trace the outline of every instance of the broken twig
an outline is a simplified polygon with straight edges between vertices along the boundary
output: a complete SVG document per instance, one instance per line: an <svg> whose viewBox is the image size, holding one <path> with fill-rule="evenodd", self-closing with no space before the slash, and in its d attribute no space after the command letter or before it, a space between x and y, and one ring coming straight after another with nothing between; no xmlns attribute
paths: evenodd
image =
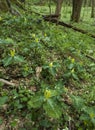
<svg viewBox="0 0 95 130"><path fill-rule="evenodd" d="M0 77L0 82L1 82L8 85L13 86L17 86L17 85L4 79L1 79Z"/></svg>

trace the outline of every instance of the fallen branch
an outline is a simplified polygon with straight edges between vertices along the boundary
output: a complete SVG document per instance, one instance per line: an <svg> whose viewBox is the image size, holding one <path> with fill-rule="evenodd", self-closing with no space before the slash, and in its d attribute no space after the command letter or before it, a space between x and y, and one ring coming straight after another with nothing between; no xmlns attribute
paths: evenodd
<svg viewBox="0 0 95 130"><path fill-rule="evenodd" d="M34 11L30 12L33 13L35 13L37 15L42 16L42 18L46 21L54 23L58 25L64 26L65 27L70 28L74 30L83 34L87 34L89 36L93 38L95 38L95 35L90 33L89 32L76 27L70 24L64 23L63 21L59 21L59 16L57 15L52 15L54 14L50 15L43 15Z"/></svg>
<svg viewBox="0 0 95 130"><path fill-rule="evenodd" d="M95 62L95 58L94 58L91 56L86 54L86 57L89 58Z"/></svg>
<svg viewBox="0 0 95 130"><path fill-rule="evenodd" d="M82 51L80 52L86 57L90 59L95 62L95 58L87 54L86 54Z"/></svg>
<svg viewBox="0 0 95 130"><path fill-rule="evenodd" d="M4 79L1 79L0 77L0 82L1 82L8 85L13 86L17 86L17 85Z"/></svg>
<svg viewBox="0 0 95 130"><path fill-rule="evenodd" d="M64 26L68 28L70 28L76 31L81 33L86 34L91 37L94 38L95 38L95 35L88 32L79 28L75 27L72 25L65 23L61 21L59 21L54 18L52 20L51 16L50 18L48 17L44 17L44 20L50 22L55 23L59 25Z"/></svg>

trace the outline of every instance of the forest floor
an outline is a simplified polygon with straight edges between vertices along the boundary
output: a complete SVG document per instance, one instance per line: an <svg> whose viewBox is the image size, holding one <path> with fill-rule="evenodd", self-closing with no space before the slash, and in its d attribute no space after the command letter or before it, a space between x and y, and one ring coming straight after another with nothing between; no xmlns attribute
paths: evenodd
<svg viewBox="0 0 95 130"><path fill-rule="evenodd" d="M21 17L13 16L9 14L2 14L0 17L0 126L0 130L35 130L60 130L68 128L74 130L82 130L86 129L91 130L95 130L95 39L87 35L76 32L70 29L53 24L45 21L40 17L36 15L29 10L28 12L24 13Z"/></svg>
<svg viewBox="0 0 95 130"><path fill-rule="evenodd" d="M74 26L89 32L90 33L94 34L95 33L94 29L95 31L95 18L91 18L91 7L83 7L81 12L80 21L79 23L74 23L70 21L72 8L68 6L64 5L61 12L61 20L59 21L63 21L68 24L74 25ZM40 13L44 15L47 15L54 14L55 8L56 7L52 5L51 7L51 11L50 13L50 9L47 5L45 6L31 6L32 10L34 10L36 12Z"/></svg>

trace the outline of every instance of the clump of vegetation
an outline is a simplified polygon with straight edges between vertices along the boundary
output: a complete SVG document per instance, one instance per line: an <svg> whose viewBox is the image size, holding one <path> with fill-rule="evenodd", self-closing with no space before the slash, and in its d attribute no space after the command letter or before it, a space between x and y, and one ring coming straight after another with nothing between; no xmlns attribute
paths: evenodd
<svg viewBox="0 0 95 130"><path fill-rule="evenodd" d="M29 12L22 16L2 15L0 18L0 53L0 125L5 127L3 128L7 130L12 129L25 130L29 129L36 130L63 130L75 129L82 130L86 129L90 130L95 128L95 104L95 82L94 80L95 64L92 59L88 58L89 53L94 57L94 40L88 36L68 30L65 28L54 25L47 22L43 21L43 19L32 13L31 15ZM6 79L3 83L1 79ZM11 82L5 82L6 80ZM14 84L10 83L13 82Z"/></svg>

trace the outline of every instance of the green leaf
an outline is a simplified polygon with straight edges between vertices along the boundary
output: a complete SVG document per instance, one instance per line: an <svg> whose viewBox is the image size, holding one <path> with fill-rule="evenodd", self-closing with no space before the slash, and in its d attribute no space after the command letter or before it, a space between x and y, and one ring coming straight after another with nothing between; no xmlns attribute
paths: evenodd
<svg viewBox="0 0 95 130"><path fill-rule="evenodd" d="M66 73L65 72L63 76L66 78L69 78L71 75L71 73L69 72Z"/></svg>
<svg viewBox="0 0 95 130"><path fill-rule="evenodd" d="M90 118L89 117L87 114L83 114L80 116L80 120L85 121L86 121Z"/></svg>
<svg viewBox="0 0 95 130"><path fill-rule="evenodd" d="M68 67L70 69L72 69L74 66L75 65L71 63Z"/></svg>
<svg viewBox="0 0 95 130"><path fill-rule="evenodd" d="M84 99L78 96L72 96L74 95L71 96L73 103L74 107L78 110L82 110L82 109L85 105L84 106L85 101L83 100Z"/></svg>
<svg viewBox="0 0 95 130"><path fill-rule="evenodd" d="M0 125L2 125L3 121L1 117L0 120Z"/></svg>
<svg viewBox="0 0 95 130"><path fill-rule="evenodd" d="M8 99L8 97L6 96L2 97L0 97L0 106L4 105L7 101Z"/></svg>
<svg viewBox="0 0 95 130"><path fill-rule="evenodd" d="M40 125L46 128L46 127L50 127L52 125L50 123L47 119L45 120L46 119L40 121Z"/></svg>
<svg viewBox="0 0 95 130"><path fill-rule="evenodd" d="M12 39L8 37L9 38L5 39L5 43L9 44L13 44L14 43L13 39Z"/></svg>
<svg viewBox="0 0 95 130"><path fill-rule="evenodd" d="M43 96L38 95L40 96L37 95L33 97L32 97L30 101L28 103L28 108L37 108L41 107L41 106L43 102Z"/></svg>
<svg viewBox="0 0 95 130"><path fill-rule="evenodd" d="M4 85L4 83L2 82L0 82L0 87L3 87Z"/></svg>
<svg viewBox="0 0 95 130"><path fill-rule="evenodd" d="M51 68L49 69L51 74L54 76L56 75L56 69L55 68Z"/></svg>
<svg viewBox="0 0 95 130"><path fill-rule="evenodd" d="M78 76L74 73L72 73L72 77L77 80L79 80Z"/></svg>
<svg viewBox="0 0 95 130"><path fill-rule="evenodd" d="M17 55L19 56L14 56L15 62L24 62L24 57Z"/></svg>
<svg viewBox="0 0 95 130"><path fill-rule="evenodd" d="M0 39L0 44L4 43L4 40Z"/></svg>
<svg viewBox="0 0 95 130"><path fill-rule="evenodd" d="M13 44L15 42L10 38L6 38L8 39L0 39L0 44Z"/></svg>
<svg viewBox="0 0 95 130"><path fill-rule="evenodd" d="M55 118L60 118L62 112L60 106L59 107L56 103L55 105L55 102L50 99L48 99L46 103L45 103L43 107L46 112L47 115L51 117L57 119Z"/></svg>
<svg viewBox="0 0 95 130"><path fill-rule="evenodd" d="M6 66L7 66L11 64L13 60L13 58L11 57L7 57L2 60L5 67Z"/></svg>
<svg viewBox="0 0 95 130"><path fill-rule="evenodd" d="M84 107L83 111L85 112L89 115L90 115L94 114L95 117L95 108L94 106L91 107Z"/></svg>
<svg viewBox="0 0 95 130"><path fill-rule="evenodd" d="M14 119L10 124L12 127L16 127L18 122L18 119Z"/></svg>
<svg viewBox="0 0 95 130"><path fill-rule="evenodd" d="M51 95L51 97L54 97L60 95L59 91L58 90L54 90L50 89Z"/></svg>
<svg viewBox="0 0 95 130"><path fill-rule="evenodd" d="M95 118L92 118L91 121L95 127Z"/></svg>

